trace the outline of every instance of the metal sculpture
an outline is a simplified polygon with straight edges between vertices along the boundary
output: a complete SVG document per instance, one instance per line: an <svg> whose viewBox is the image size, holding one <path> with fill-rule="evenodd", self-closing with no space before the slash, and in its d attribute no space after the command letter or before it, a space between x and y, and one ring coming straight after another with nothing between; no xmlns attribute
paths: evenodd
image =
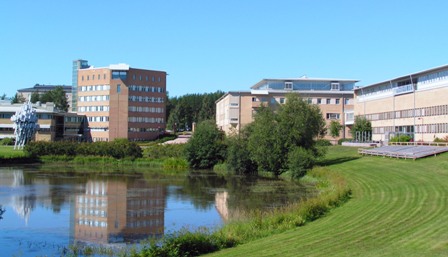
<svg viewBox="0 0 448 257"><path fill-rule="evenodd" d="M37 124L38 119L36 114L36 110L32 108L30 100L29 100L23 104L20 110L16 111L15 115L12 116L11 119L14 123L13 125L15 138L15 144L14 149L22 149L33 137L35 133L39 128L39 124Z"/></svg>

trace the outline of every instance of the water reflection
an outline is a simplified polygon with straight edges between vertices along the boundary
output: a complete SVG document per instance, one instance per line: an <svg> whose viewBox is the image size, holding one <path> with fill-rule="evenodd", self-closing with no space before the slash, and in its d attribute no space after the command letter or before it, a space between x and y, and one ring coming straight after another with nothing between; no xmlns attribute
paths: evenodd
<svg viewBox="0 0 448 257"><path fill-rule="evenodd" d="M314 190L295 184L277 180L252 177L225 176L212 173L192 173L169 176L151 171L130 169L112 174L67 168L55 167L42 165L30 167L0 168L0 209L5 210L0 221L0 245L5 256L22 255L36 255L49 256L60 255L60 251L71 244L118 245L138 242L143 239L160 237L164 234L186 227L193 229L204 226L214 229L246 210L275 208L292 201L297 202L314 194Z"/></svg>
<svg viewBox="0 0 448 257"><path fill-rule="evenodd" d="M164 186L153 184L149 184L144 181L132 181L127 183L119 180L89 180L85 186L85 192L81 194L77 194L75 198L74 233L74 237L75 243L124 243L135 242L143 239L162 236L164 229L164 215L166 191Z"/></svg>

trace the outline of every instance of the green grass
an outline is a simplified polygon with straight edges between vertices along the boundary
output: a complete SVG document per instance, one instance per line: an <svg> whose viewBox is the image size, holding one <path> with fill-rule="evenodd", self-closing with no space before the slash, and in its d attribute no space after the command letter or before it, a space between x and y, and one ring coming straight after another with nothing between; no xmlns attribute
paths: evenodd
<svg viewBox="0 0 448 257"><path fill-rule="evenodd" d="M0 159L4 159L15 158L25 157L25 152L24 154L23 150L14 150L14 146L7 146L1 145L0 148Z"/></svg>
<svg viewBox="0 0 448 257"><path fill-rule="evenodd" d="M212 254L211 256L448 256L448 154L417 160L401 160L378 157L359 157L356 153L357 149L335 146L330 149L327 159L320 164L327 165L330 171L342 174L348 182L352 192L352 198L342 206L333 210L324 217L300 227L275 235L270 236Z"/></svg>

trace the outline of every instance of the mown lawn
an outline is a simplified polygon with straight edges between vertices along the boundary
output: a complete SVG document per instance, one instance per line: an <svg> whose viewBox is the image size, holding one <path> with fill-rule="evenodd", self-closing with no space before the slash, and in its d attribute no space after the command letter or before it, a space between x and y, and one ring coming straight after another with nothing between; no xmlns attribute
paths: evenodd
<svg viewBox="0 0 448 257"><path fill-rule="evenodd" d="M329 166L332 171L341 173L348 181L353 193L352 198L344 205L332 211L324 217L299 228L215 253L210 256L448 256L448 154L417 160L401 160L378 157L359 157L354 149L342 147L332 147L324 164Z"/></svg>
<svg viewBox="0 0 448 257"><path fill-rule="evenodd" d="M2 146L4 145L0 146L0 159L4 158L4 159L20 157L24 157L25 155L23 151L24 150L14 150L14 146Z"/></svg>

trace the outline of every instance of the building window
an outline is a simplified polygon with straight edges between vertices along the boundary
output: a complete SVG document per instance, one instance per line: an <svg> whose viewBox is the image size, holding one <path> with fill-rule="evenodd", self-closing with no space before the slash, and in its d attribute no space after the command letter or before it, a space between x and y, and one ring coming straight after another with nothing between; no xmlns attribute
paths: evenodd
<svg viewBox="0 0 448 257"><path fill-rule="evenodd" d="M97 79L100 80L100 75L99 73Z"/></svg>
<svg viewBox="0 0 448 257"><path fill-rule="evenodd" d="M326 115L326 119L334 120L339 119L340 119L340 114L338 113L327 113Z"/></svg>
<svg viewBox="0 0 448 257"><path fill-rule="evenodd" d="M252 97L252 102L256 102L257 100L257 98L256 97Z"/></svg>
<svg viewBox="0 0 448 257"><path fill-rule="evenodd" d="M285 98L280 98L280 103L283 104L285 103Z"/></svg>
<svg viewBox="0 0 448 257"><path fill-rule="evenodd" d="M121 93L121 85L119 84L117 84L117 93Z"/></svg>
<svg viewBox="0 0 448 257"><path fill-rule="evenodd" d="M348 105L350 100L349 98L345 98L344 101L345 105Z"/></svg>
<svg viewBox="0 0 448 257"><path fill-rule="evenodd" d="M321 98L317 98L317 104L321 104L322 100Z"/></svg>
<svg viewBox="0 0 448 257"><path fill-rule="evenodd" d="M87 75L87 80L89 80L89 75Z"/></svg>
<svg viewBox="0 0 448 257"><path fill-rule="evenodd" d="M125 80L127 77L127 72L125 71L112 71L112 79L118 79Z"/></svg>
<svg viewBox="0 0 448 257"><path fill-rule="evenodd" d="M340 89L340 84L338 83L331 83L331 90L334 90L339 91Z"/></svg>
<svg viewBox="0 0 448 257"><path fill-rule="evenodd" d="M291 82L285 82L284 89L287 90L292 90L293 88L293 83Z"/></svg>
<svg viewBox="0 0 448 257"><path fill-rule="evenodd" d="M308 98L307 101L308 104L311 104L312 102L312 98Z"/></svg>
<svg viewBox="0 0 448 257"><path fill-rule="evenodd" d="M340 99L335 99L335 104L340 104Z"/></svg>
<svg viewBox="0 0 448 257"><path fill-rule="evenodd" d="M326 100L326 104L330 104L331 103L331 99L327 98Z"/></svg>

